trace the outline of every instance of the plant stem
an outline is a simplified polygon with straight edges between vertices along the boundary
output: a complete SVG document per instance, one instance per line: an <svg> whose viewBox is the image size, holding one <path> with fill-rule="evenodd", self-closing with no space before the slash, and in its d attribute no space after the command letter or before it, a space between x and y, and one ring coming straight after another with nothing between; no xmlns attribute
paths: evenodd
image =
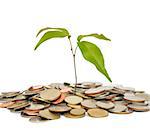
<svg viewBox="0 0 150 140"><path fill-rule="evenodd" d="M71 36L68 37L70 45L73 58L74 67L75 81L75 92L76 94L76 90L77 80L77 75L76 66L75 53L74 54L72 43L70 38Z"/></svg>

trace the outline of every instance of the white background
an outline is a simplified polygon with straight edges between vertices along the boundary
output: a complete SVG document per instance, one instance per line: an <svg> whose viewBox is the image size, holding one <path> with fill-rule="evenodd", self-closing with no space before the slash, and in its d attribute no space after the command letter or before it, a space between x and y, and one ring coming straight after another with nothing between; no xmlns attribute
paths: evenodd
<svg viewBox="0 0 150 140"><path fill-rule="evenodd" d="M79 34L96 33L102 33L111 39L111 42L98 41L95 39L89 39L99 45L104 55L105 59L106 67L114 83L122 84L126 86L134 87L138 90L145 90L150 93L150 67L149 63L150 57L150 7L149 0L77 0L73 1L69 0L27 0L23 1L19 0L0 0L0 92L4 91L21 90L25 89L32 85L47 84L54 82L74 82L74 73L71 53L67 39L57 39L49 41L43 44L37 51L33 51L34 46L38 40L35 36L39 29L49 26L52 27L64 27L68 29L72 35L72 40L76 48L76 38ZM59 120L46 122L46 123L35 124L28 122L26 118L22 118L18 115L11 113L7 110L0 109L0 139L21 139L25 140L30 139L67 139L65 140L90 139L94 140L101 139L136 139L136 140L149 138L150 121L150 112L144 113L136 113L129 115L111 115L107 118L97 119L86 117L84 119L72 120L63 118ZM90 64L83 59L79 50L78 49L77 62L78 81L97 81L105 83L109 83L95 68L92 64Z"/></svg>

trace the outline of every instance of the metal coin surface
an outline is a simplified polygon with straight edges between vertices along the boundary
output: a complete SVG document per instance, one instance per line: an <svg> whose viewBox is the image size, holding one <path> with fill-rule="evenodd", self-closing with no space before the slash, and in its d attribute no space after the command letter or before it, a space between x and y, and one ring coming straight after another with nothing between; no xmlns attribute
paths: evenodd
<svg viewBox="0 0 150 140"><path fill-rule="evenodd" d="M133 104L129 104L128 107L133 110L136 111L144 112L145 111L149 111L150 110L149 106L142 106Z"/></svg>
<svg viewBox="0 0 150 140"><path fill-rule="evenodd" d="M46 121L47 120L43 120L41 117L38 116L34 116L36 117L32 117L28 120L33 123L37 123Z"/></svg>
<svg viewBox="0 0 150 140"><path fill-rule="evenodd" d="M119 104L115 104L114 108L108 110L111 112L114 113L119 113L125 111L127 108L127 106Z"/></svg>
<svg viewBox="0 0 150 140"><path fill-rule="evenodd" d="M66 105L74 109L78 109L83 108L81 107L83 106L79 105L68 104Z"/></svg>
<svg viewBox="0 0 150 140"><path fill-rule="evenodd" d="M124 99L128 101L135 102L144 102L146 100L142 97L136 96L124 96Z"/></svg>
<svg viewBox="0 0 150 140"><path fill-rule="evenodd" d="M40 92L40 97L46 100L54 101L55 100L59 98L61 94L59 90L55 89L48 89Z"/></svg>
<svg viewBox="0 0 150 140"><path fill-rule="evenodd" d="M14 104L16 102L10 102L12 101L8 102L5 102L0 104L0 108L6 108Z"/></svg>
<svg viewBox="0 0 150 140"><path fill-rule="evenodd" d="M49 110L53 112L58 112L58 113L70 111L71 109L72 108L65 105L53 105L49 107Z"/></svg>
<svg viewBox="0 0 150 140"><path fill-rule="evenodd" d="M48 110L50 109L44 109L46 110L42 110L38 113L40 114L38 115L46 119L51 120L59 119L60 117L60 115L58 114L53 113Z"/></svg>
<svg viewBox="0 0 150 140"><path fill-rule="evenodd" d="M96 108L97 106L96 105L96 101L92 99L86 99L82 101L81 104L83 107L90 108Z"/></svg>
<svg viewBox="0 0 150 140"><path fill-rule="evenodd" d="M97 118L106 117L107 117L109 113L105 110L103 109L88 109L88 111L87 112L89 116Z"/></svg>
<svg viewBox="0 0 150 140"><path fill-rule="evenodd" d="M75 115L81 115L85 114L86 110L85 112L85 109L81 108L79 109L72 109L70 112L70 114Z"/></svg>
<svg viewBox="0 0 150 140"><path fill-rule="evenodd" d="M54 104L58 104L64 101L65 97L66 97L65 93L61 93L61 95L57 100L52 102Z"/></svg>
<svg viewBox="0 0 150 140"><path fill-rule="evenodd" d="M82 118L86 115L85 114L81 115L73 115L68 112L63 114L65 115L64 116L68 118L76 119L78 118Z"/></svg>
<svg viewBox="0 0 150 140"><path fill-rule="evenodd" d="M98 107L105 109L110 109L114 107L115 105L110 101L97 101L96 104Z"/></svg>
<svg viewBox="0 0 150 140"><path fill-rule="evenodd" d="M31 111L44 109L45 107L45 105L39 104L30 103L32 104L30 106L25 109L27 110L31 110Z"/></svg>
<svg viewBox="0 0 150 140"><path fill-rule="evenodd" d="M81 97L77 96L68 96L65 98L65 102L69 103L70 104L78 104L82 102L83 100Z"/></svg>

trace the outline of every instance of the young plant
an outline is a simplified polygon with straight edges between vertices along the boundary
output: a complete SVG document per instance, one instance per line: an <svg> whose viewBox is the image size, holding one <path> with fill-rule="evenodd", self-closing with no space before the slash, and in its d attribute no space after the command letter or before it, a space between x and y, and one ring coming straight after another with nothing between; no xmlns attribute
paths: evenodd
<svg viewBox="0 0 150 140"><path fill-rule="evenodd" d="M71 36L68 31L64 28L53 28L47 27L42 29L38 32L37 36L41 33L45 31L46 31L42 37L41 38L36 45L34 49L35 50L44 42L50 39L55 38L62 38L67 37L70 45L71 51L73 58L74 69L75 77L75 93L76 91L77 79L76 62L76 58L75 60L77 48L79 47L84 58L88 61L95 65L95 66L100 73L102 73L111 83L111 79L105 67L104 58L102 53L100 49L96 45L91 42L86 41L82 41L83 38L88 37L95 37L95 38L107 41L111 41L110 39L106 37L102 34L98 34L94 33L95 34L79 35L77 38L77 46L74 50L71 40Z"/></svg>

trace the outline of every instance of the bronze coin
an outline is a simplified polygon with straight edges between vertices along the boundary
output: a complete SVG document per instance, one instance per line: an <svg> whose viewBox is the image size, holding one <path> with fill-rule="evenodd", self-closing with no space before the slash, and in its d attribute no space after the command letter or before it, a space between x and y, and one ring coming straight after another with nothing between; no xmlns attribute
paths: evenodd
<svg viewBox="0 0 150 140"><path fill-rule="evenodd" d="M106 110L102 109L88 109L88 111L87 112L89 116L97 118L106 117L108 116L108 112Z"/></svg>

